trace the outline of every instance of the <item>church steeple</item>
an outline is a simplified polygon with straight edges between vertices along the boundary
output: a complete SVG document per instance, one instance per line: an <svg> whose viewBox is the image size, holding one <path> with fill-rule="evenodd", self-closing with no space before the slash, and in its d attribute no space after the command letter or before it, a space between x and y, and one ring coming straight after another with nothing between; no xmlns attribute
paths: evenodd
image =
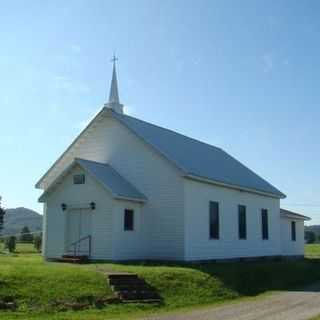
<svg viewBox="0 0 320 320"><path fill-rule="evenodd" d="M113 68L111 84L108 103L105 104L105 107L109 108L119 113L123 114L123 106L120 102L119 96L117 79L116 66L116 61L119 59L117 59L114 54L113 57L111 61L113 64Z"/></svg>
<svg viewBox="0 0 320 320"><path fill-rule="evenodd" d="M117 82L116 65L116 61L118 60L114 55L111 61L112 63L113 61L113 69L111 85L109 97L109 103L120 103L119 99L118 86Z"/></svg>

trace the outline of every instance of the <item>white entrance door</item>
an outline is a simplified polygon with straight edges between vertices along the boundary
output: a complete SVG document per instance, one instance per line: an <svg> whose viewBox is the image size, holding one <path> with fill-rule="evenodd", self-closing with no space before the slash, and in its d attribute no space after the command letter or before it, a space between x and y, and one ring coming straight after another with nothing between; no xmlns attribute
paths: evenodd
<svg viewBox="0 0 320 320"><path fill-rule="evenodd" d="M91 222L92 214L89 210L81 209L71 210L67 213L67 232L66 237L67 241L66 246L67 251L73 252L74 248L72 244L90 235L91 237ZM83 255L89 253L89 239L86 239L76 244L76 249L77 255Z"/></svg>

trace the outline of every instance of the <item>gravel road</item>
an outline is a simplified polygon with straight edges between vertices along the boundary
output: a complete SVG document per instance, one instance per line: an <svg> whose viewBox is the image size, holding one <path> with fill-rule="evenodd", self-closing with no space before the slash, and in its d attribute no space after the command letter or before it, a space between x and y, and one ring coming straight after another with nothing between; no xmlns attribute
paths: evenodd
<svg viewBox="0 0 320 320"><path fill-rule="evenodd" d="M144 319L151 320L229 320L306 320L318 315L320 315L320 283L319 283L300 291L291 291L279 292L253 300L244 301L216 307L207 308L181 314L167 315L157 316Z"/></svg>

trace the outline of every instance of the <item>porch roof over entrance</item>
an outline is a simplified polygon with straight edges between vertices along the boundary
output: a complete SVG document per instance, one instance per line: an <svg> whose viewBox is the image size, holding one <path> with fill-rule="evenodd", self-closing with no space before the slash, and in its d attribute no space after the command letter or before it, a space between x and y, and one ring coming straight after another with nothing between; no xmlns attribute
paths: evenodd
<svg viewBox="0 0 320 320"><path fill-rule="evenodd" d="M143 201L143 202L147 200L146 196L142 193L134 186L118 173L111 165L97 162L83 159L76 158L75 161L88 172L105 187L111 191L116 198L122 198L138 200Z"/></svg>
<svg viewBox="0 0 320 320"><path fill-rule="evenodd" d="M145 202L148 198L115 170L111 165L107 164L79 158L75 158L71 165L65 170L60 175L44 192L39 199L39 202L46 202L47 197L55 187L55 186L59 184L70 171L74 167L78 165L108 191L111 192L114 198L119 199L141 202Z"/></svg>

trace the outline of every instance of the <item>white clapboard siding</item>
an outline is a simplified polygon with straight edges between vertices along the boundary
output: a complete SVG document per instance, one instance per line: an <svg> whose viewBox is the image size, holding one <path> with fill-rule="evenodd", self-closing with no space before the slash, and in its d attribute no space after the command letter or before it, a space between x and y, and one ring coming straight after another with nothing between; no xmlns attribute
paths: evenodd
<svg viewBox="0 0 320 320"><path fill-rule="evenodd" d="M229 189L185 179L184 189L185 191L185 239L186 243L185 250L185 254L186 260L225 259L231 258L276 255L281 255L280 238L280 216L279 199L271 198L249 193ZM220 240L209 239L209 201L215 201L219 202L220 214ZM247 208L247 240L239 240L238 235L238 205L245 205ZM268 209L269 215L269 240L262 240L261 213L261 208Z"/></svg>
<svg viewBox="0 0 320 320"><path fill-rule="evenodd" d="M63 253L65 244L64 235L61 230L65 230L65 218L60 206L62 202L93 201L97 203L97 208L93 213L92 227L93 239L93 259L127 260L132 259L197 260L283 255L301 255L303 251L303 222L297 221L297 241L292 244L291 238L290 220L280 218L280 199L236 190L184 178L176 167L117 120L105 114L95 121L92 125L64 155L46 177L43 183L45 188L77 157L109 164L121 175L147 197L147 201L143 204L115 199L95 181L89 179L76 193L69 174L51 196L45 206L44 228L44 248L46 257L59 257ZM218 201L220 206L220 240L209 240L209 201ZM238 205L245 205L247 209L247 240L238 240ZM124 208L135 209L135 230L131 232L124 232L123 227ZM261 209L269 209L269 240L262 240Z"/></svg>
<svg viewBox="0 0 320 320"><path fill-rule="evenodd" d="M281 243L282 251L283 255L290 256L299 256L304 255L304 221L302 220L295 220L289 219L285 217L281 217ZM292 241L291 232L291 224L292 220L296 222L296 241Z"/></svg>
<svg viewBox="0 0 320 320"><path fill-rule="evenodd" d="M70 149L61 160L58 166L59 170L49 178L52 179L77 157L110 164L126 179L131 183L149 199L141 210L144 220L141 232L143 233L148 245L146 249L146 257L152 259L184 259L183 186L183 181L177 169L145 143L115 119L106 117L95 124L91 132L83 136L78 144Z"/></svg>
<svg viewBox="0 0 320 320"><path fill-rule="evenodd" d="M147 248L148 240L143 233L143 226L144 216L142 216L146 213L141 210L142 204L129 201L117 200L114 202L113 221L113 250L112 259L117 261L120 260L130 260L145 259L147 256ZM124 209L130 209L134 210L134 226L133 230L127 231L124 230Z"/></svg>
<svg viewBox="0 0 320 320"><path fill-rule="evenodd" d="M103 188L92 178L87 173L85 184L81 185L73 185L73 175L83 173L82 169L78 167L72 170L55 189L50 195L46 204L47 209L45 213L45 219L46 223L45 230L45 250L44 254L46 258L58 258L65 253L67 226L66 221L68 210L62 212L61 204L65 203L70 206L75 206L77 207L86 206L92 201L96 203L96 210L87 210L88 214L92 214L92 259L111 259L112 255L112 216L113 200L109 193Z"/></svg>

